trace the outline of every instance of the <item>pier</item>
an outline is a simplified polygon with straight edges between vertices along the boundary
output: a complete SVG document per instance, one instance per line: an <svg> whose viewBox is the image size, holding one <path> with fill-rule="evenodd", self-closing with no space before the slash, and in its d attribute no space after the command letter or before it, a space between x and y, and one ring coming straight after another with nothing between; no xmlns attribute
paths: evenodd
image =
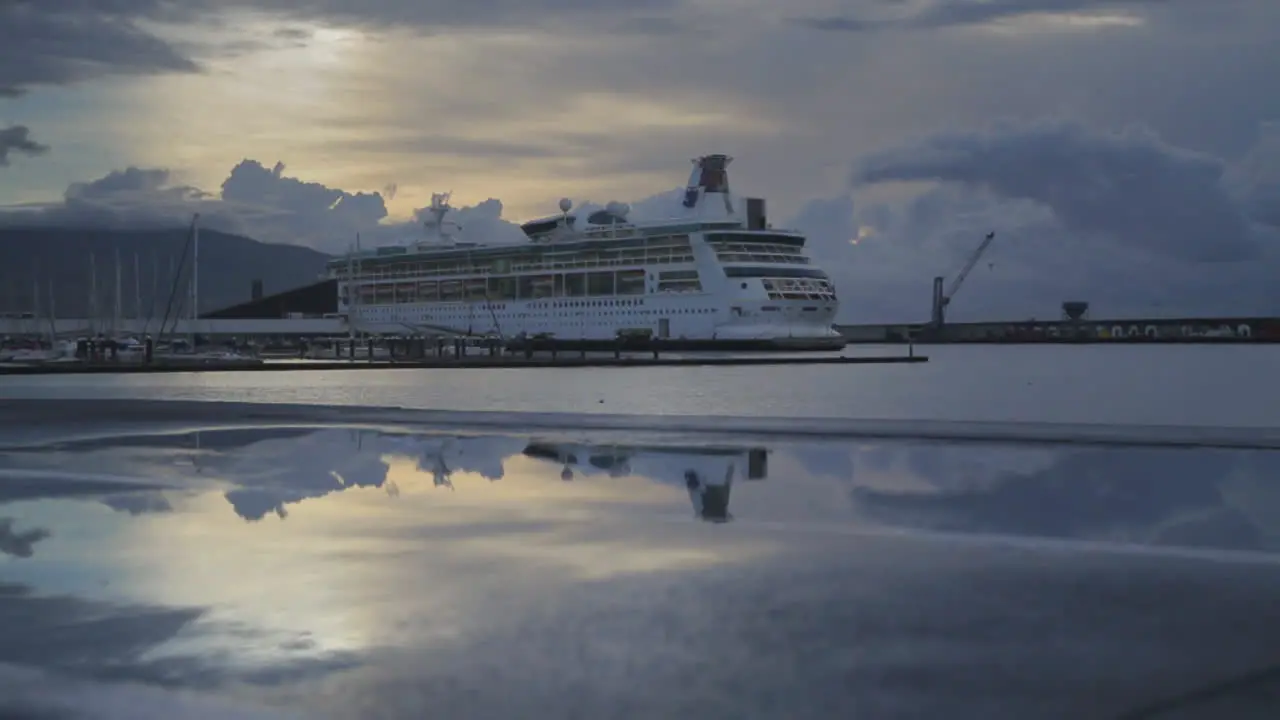
<svg viewBox="0 0 1280 720"><path fill-rule="evenodd" d="M361 359L310 361L278 360L247 364L242 361L219 362L216 358L198 362L168 362L161 360L149 363L133 362L49 362L0 366L0 375L130 374L210 372L295 372L325 370L457 369L689 367L702 366L829 365L911 364L928 362L928 356L911 353L906 355L845 357L817 356L733 356L663 357L656 353L652 355L536 355L532 356L486 355L439 356L398 360L369 360Z"/></svg>

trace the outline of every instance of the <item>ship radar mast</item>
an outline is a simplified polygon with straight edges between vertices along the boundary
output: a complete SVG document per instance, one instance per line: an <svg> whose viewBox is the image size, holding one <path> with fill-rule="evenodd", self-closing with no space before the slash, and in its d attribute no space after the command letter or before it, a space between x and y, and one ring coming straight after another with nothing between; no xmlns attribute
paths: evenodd
<svg viewBox="0 0 1280 720"><path fill-rule="evenodd" d="M564 228L568 229L570 225L569 214L573 208L573 201L569 198L565 197L560 199L558 206L561 213L562 224Z"/></svg>
<svg viewBox="0 0 1280 720"><path fill-rule="evenodd" d="M452 242L454 233L462 228L455 223L445 223L444 216L453 209L450 203L452 192L431 193L431 205L426 209L430 216L423 222L428 238L445 242Z"/></svg>

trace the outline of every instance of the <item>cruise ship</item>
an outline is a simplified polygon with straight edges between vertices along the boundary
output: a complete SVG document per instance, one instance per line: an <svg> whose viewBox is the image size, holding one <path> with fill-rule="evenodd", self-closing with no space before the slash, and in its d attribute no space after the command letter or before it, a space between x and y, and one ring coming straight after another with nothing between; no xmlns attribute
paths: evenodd
<svg viewBox="0 0 1280 720"><path fill-rule="evenodd" d="M508 341L533 338L570 348L616 343L619 338L652 337L675 349L763 350L768 349L814 350L843 348L846 340L832 326L838 306L835 288L827 274L807 257L803 234L770 227L762 198L738 199L730 193L727 155L708 155L693 159L693 171L674 217L651 221L631 221L629 206L616 202L588 213L576 212L570 199L561 200L559 214L522 224L526 241L500 244L461 238L459 226L448 221L448 194L433 195L425 240L349 254L330 262L329 274L338 281L339 311L356 331L374 334L489 336Z"/></svg>

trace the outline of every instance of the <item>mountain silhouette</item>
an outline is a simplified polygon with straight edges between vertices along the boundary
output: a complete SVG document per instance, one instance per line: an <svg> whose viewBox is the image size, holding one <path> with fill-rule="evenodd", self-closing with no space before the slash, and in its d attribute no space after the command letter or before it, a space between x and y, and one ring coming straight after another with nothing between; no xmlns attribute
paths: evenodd
<svg viewBox="0 0 1280 720"><path fill-rule="evenodd" d="M190 255L183 261L188 229L126 230L88 228L0 227L0 312L38 312L47 317L52 287L52 304L56 317L87 317L95 303L100 317L110 317L115 309L117 251L119 257L122 316L133 317L141 295L140 316L163 316L173 290L175 274L180 277L175 302L184 302L184 316L189 312ZM199 251L200 313L250 300L253 280L262 280L264 294L271 294L318 281L330 256L307 247L259 242L247 237L201 229Z"/></svg>

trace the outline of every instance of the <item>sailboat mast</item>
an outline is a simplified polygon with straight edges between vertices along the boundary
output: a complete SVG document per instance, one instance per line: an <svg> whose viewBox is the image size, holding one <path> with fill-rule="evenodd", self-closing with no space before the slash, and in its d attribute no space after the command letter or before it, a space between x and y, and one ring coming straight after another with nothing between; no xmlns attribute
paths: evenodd
<svg viewBox="0 0 1280 720"><path fill-rule="evenodd" d="M139 253L134 252L134 273L135 287L134 310L133 314L135 320L142 320L142 297Z"/></svg>
<svg viewBox="0 0 1280 720"><path fill-rule="evenodd" d="M58 339L56 313L56 308L54 294L53 282L51 277L47 285L48 293L49 315L50 331L51 347L56 346Z"/></svg>
<svg viewBox="0 0 1280 720"><path fill-rule="evenodd" d="M357 232L354 246L349 250L346 287L347 305L347 321L350 340L355 341L356 335L357 305L360 287L356 280L357 274L356 257L360 247L360 234Z"/></svg>
<svg viewBox="0 0 1280 720"><path fill-rule="evenodd" d="M35 269L33 273L32 319L37 334L41 318L40 286L39 279L39 262L37 261L35 265Z"/></svg>
<svg viewBox="0 0 1280 720"><path fill-rule="evenodd" d="M96 253L90 252L90 261L89 322L89 334L91 337L96 335L96 327L98 312L98 302L97 279Z"/></svg>
<svg viewBox="0 0 1280 720"><path fill-rule="evenodd" d="M112 323L112 335L119 335L122 318L122 278L119 247L115 249L115 286L114 313Z"/></svg>
<svg viewBox="0 0 1280 720"><path fill-rule="evenodd" d="M193 215L192 228L193 261L191 287L191 303L192 307L191 314L192 325L191 332L191 342L193 351L196 346L196 322L199 316L198 304L199 300L199 286L198 282L199 274L199 212Z"/></svg>

